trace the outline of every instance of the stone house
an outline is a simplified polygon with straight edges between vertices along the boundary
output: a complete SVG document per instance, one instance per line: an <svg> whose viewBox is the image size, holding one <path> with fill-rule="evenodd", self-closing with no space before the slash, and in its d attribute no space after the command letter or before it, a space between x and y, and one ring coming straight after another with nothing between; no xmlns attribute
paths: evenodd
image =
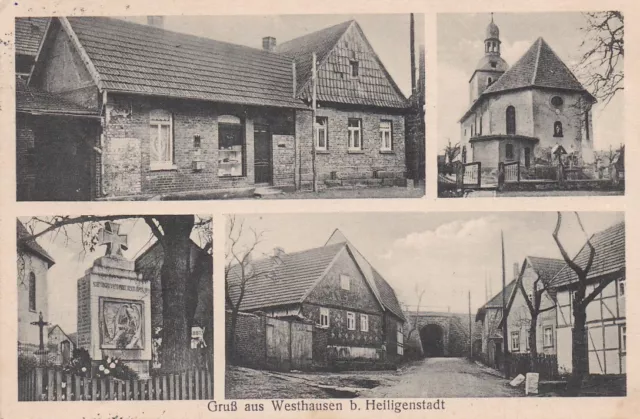
<svg viewBox="0 0 640 419"><path fill-rule="evenodd" d="M52 94L68 107L72 104L98 120L75 116L70 125L40 121L40 126L54 126L53 132L33 129L31 120L19 121L18 130L32 131L31 147L18 146L19 198L27 200L87 200L201 192L250 194L258 184L286 188L310 188L312 159L314 151L320 187L357 181L389 185L405 181L404 116L408 103L372 49L355 20L295 39L276 47L274 38L265 37L262 50L164 30L160 27L101 17L54 17L49 21L27 83L27 88ZM315 125L310 108L312 52L316 52L318 61L318 111ZM24 164L28 159L50 163L40 166ZM317 132L318 144L312 148L313 129Z"/></svg>
<svg viewBox="0 0 640 419"><path fill-rule="evenodd" d="M251 268L254 272L266 272L246 283L244 297L240 304L240 311L252 313L261 312L267 316L285 319L294 319L311 322L324 333L314 335L314 339L323 338L322 344L314 340L314 361L322 363L328 358L335 358L344 360L362 358L371 360L382 359L393 362L403 356L403 330L405 319L394 291L388 283L337 230L324 246L293 253L286 253L281 249L276 249L276 257L252 261ZM231 300L236 304L241 292L239 266L235 265L227 273L227 283Z"/></svg>
<svg viewBox="0 0 640 419"><path fill-rule="evenodd" d="M32 354L38 349L40 341L39 336L39 327L30 323L39 321L39 314L41 313L45 322L49 319L48 300L48 271L55 262L45 249L35 240L30 240L18 246L17 269L18 276L17 283L18 329L18 354ZM17 231L17 240L31 235L26 228L20 221L16 219ZM49 340L46 328L43 334L43 343L46 350Z"/></svg>
<svg viewBox="0 0 640 419"><path fill-rule="evenodd" d="M55 365L65 365L69 363L73 354L73 351L76 347L76 342L72 335L68 335L59 325L49 326L47 335L48 339L49 359L53 358Z"/></svg>
<svg viewBox="0 0 640 419"><path fill-rule="evenodd" d="M481 307L477 311L475 318L476 323L480 323L481 327L481 340L480 357L485 364L494 367L498 367L503 359L503 333L500 327L503 314L503 292L501 290ZM505 301L509 301L516 290L516 277L504 288Z"/></svg>
<svg viewBox="0 0 640 419"><path fill-rule="evenodd" d="M544 290L541 296L538 317L536 321L536 348L538 354L555 354L557 349L555 339L556 314L555 291L550 285L552 279L565 265L564 260L549 258L528 256L522 263L519 274L516 281L515 290L508 301L506 311L507 330L509 349L510 353L530 353L529 334L531 323L531 312L520 288L521 283L527 295L527 299L534 305L534 290ZM497 327L502 328L502 320Z"/></svg>
<svg viewBox="0 0 640 419"><path fill-rule="evenodd" d="M29 17L15 19L15 75L24 80L28 80L40 48L42 38L51 19L44 17Z"/></svg>
<svg viewBox="0 0 640 419"><path fill-rule="evenodd" d="M556 145L560 145L569 153L587 162L593 162L593 133L591 107L596 100L581 84L574 75L543 38L539 38L511 68L501 56L500 30L492 19L485 32L485 50L469 81L470 106L460 120L462 154L460 159L464 162L480 162L487 173L495 170L499 163L520 162L523 171L532 167L539 161L550 163L549 151Z"/></svg>
<svg viewBox="0 0 640 419"><path fill-rule="evenodd" d="M626 373L626 270L625 244L625 223L621 222L591 236L590 240L596 251L588 277L587 295L603 281L611 281L587 307L587 321L589 368L590 374L619 374ZM574 271L567 265L552 279L552 285L555 289L557 302L556 319L556 331L558 366L561 373L570 373L572 368L572 354L573 296L578 278ZM580 267L585 267L590 253L587 243L573 259Z"/></svg>

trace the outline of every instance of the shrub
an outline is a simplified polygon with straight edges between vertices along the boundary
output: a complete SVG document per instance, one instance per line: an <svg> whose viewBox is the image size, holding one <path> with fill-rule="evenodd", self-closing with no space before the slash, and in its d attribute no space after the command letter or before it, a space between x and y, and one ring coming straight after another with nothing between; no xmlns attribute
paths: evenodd
<svg viewBox="0 0 640 419"><path fill-rule="evenodd" d="M99 364L94 369L94 373L95 377L99 378L112 377L118 379L125 380L138 379L138 374L117 358L109 356L105 356Z"/></svg>

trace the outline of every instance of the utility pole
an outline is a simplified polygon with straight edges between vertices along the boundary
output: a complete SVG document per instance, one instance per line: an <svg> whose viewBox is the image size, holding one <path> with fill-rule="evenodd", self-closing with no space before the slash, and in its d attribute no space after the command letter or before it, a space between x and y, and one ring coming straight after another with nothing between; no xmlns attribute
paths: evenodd
<svg viewBox="0 0 640 419"><path fill-rule="evenodd" d="M502 329L503 339L503 360L505 372L505 376L508 380L509 376L509 373L507 360L508 348L507 325L506 312L506 280L505 263L505 259L504 238L503 231L501 231L502 264L502 321L503 325Z"/></svg>
<svg viewBox="0 0 640 419"><path fill-rule="evenodd" d="M471 294L469 289L468 294L468 307L469 313L468 311L469 319L469 347L470 359L473 359L473 344L472 325L471 304Z"/></svg>
<svg viewBox="0 0 640 419"><path fill-rule="evenodd" d="M317 57L315 51L312 54L312 128L313 126L312 133L312 186L313 192L317 192L317 184L316 161L317 128L316 126L317 122L316 118L317 104Z"/></svg>
<svg viewBox="0 0 640 419"><path fill-rule="evenodd" d="M412 12L410 15L410 49L411 71L411 89L413 95L416 91L416 75L415 52L415 30L414 15Z"/></svg>

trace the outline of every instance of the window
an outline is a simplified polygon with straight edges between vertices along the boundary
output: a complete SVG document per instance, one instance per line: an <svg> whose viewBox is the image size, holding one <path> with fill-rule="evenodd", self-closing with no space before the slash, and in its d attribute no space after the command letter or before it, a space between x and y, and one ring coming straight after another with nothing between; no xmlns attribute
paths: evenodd
<svg viewBox="0 0 640 419"><path fill-rule="evenodd" d="M550 327L545 327L543 331L543 345L545 348L554 346L553 337L553 327L549 326Z"/></svg>
<svg viewBox="0 0 640 419"><path fill-rule="evenodd" d="M555 123L554 121L554 131L553 136L556 137L563 137L563 129L562 124L560 121L556 121Z"/></svg>
<svg viewBox="0 0 640 419"><path fill-rule="evenodd" d="M34 273L30 271L29 278L29 296L28 294L29 302L29 310L35 312L36 310L36 278Z"/></svg>
<svg viewBox="0 0 640 419"><path fill-rule="evenodd" d="M351 72L350 74L352 78L356 78L359 77L359 62L355 60L351 60L350 63L350 68Z"/></svg>
<svg viewBox="0 0 640 419"><path fill-rule="evenodd" d="M513 144L506 144L505 147L505 155L506 159L510 160L514 159L514 153Z"/></svg>
<svg viewBox="0 0 640 419"><path fill-rule="evenodd" d="M620 337L621 341L620 343L621 347L620 348L621 352L626 353L626 325L621 325L620 328Z"/></svg>
<svg viewBox="0 0 640 419"><path fill-rule="evenodd" d="M347 275L341 274L340 277L340 284L342 289L345 290L350 290L350 283L351 278Z"/></svg>
<svg viewBox="0 0 640 419"><path fill-rule="evenodd" d="M525 350L528 351L529 351L530 347L529 342L529 335L530 329L526 329L525 332Z"/></svg>
<svg viewBox="0 0 640 419"><path fill-rule="evenodd" d="M626 288L625 280L623 278L622 280L618 280L618 295L621 297L625 296Z"/></svg>
<svg viewBox="0 0 640 419"><path fill-rule="evenodd" d="M397 335L396 339L397 343L397 354L399 355L403 355L403 343L404 339L403 330L403 324L399 322L398 321L397 328Z"/></svg>
<svg viewBox="0 0 640 419"><path fill-rule="evenodd" d="M347 312L347 329L350 330L355 330L355 313L351 312Z"/></svg>
<svg viewBox="0 0 640 419"><path fill-rule="evenodd" d="M497 66L497 62L493 61L490 62L492 68L496 68Z"/></svg>
<svg viewBox="0 0 640 419"><path fill-rule="evenodd" d="M491 86L492 82L493 84L493 80L490 76L488 79L487 85L490 86Z"/></svg>
<svg viewBox="0 0 640 419"><path fill-rule="evenodd" d="M220 115L218 119L218 177L239 177L245 175L245 158L244 153L245 151L243 129L240 118L232 115Z"/></svg>
<svg viewBox="0 0 640 419"><path fill-rule="evenodd" d="M511 332L511 348L512 352L519 352L520 344L520 333L517 331L513 332Z"/></svg>
<svg viewBox="0 0 640 419"><path fill-rule="evenodd" d="M328 327L329 325L329 309L325 308L320 308L320 326L323 327Z"/></svg>
<svg viewBox="0 0 640 419"><path fill-rule="evenodd" d="M516 131L516 111L514 107L513 106L509 106L506 110L506 131L507 135L515 135Z"/></svg>
<svg viewBox="0 0 640 419"><path fill-rule="evenodd" d="M392 122L387 120L380 121L380 130L381 150L386 151L390 151L393 149L392 134Z"/></svg>
<svg viewBox="0 0 640 419"><path fill-rule="evenodd" d="M368 332L369 330L369 326L368 315L364 314L361 314L360 317L360 330L364 332Z"/></svg>
<svg viewBox="0 0 640 419"><path fill-rule="evenodd" d="M351 150L362 150L361 123L361 119L348 119L348 148Z"/></svg>
<svg viewBox="0 0 640 419"><path fill-rule="evenodd" d="M316 117L316 124L315 128L316 132L316 150L328 150L328 133L327 129L328 125L328 118L324 117Z"/></svg>
<svg viewBox="0 0 640 419"><path fill-rule="evenodd" d="M564 102L562 98L559 96L553 96L551 99L551 103L553 106L557 108L562 106Z"/></svg>
<svg viewBox="0 0 640 419"><path fill-rule="evenodd" d="M150 112L150 166L151 170L165 170L173 168L173 159L174 155L173 144L173 138L172 115L168 111L160 110L154 110Z"/></svg>

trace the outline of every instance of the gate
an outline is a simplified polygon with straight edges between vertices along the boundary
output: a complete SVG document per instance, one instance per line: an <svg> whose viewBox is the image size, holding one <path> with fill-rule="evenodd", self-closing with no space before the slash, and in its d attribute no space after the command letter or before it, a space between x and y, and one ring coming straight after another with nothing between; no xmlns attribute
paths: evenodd
<svg viewBox="0 0 640 419"><path fill-rule="evenodd" d="M463 163L458 166L456 172L456 180L458 190L471 189L479 189L481 186L481 162L473 162L471 163Z"/></svg>

